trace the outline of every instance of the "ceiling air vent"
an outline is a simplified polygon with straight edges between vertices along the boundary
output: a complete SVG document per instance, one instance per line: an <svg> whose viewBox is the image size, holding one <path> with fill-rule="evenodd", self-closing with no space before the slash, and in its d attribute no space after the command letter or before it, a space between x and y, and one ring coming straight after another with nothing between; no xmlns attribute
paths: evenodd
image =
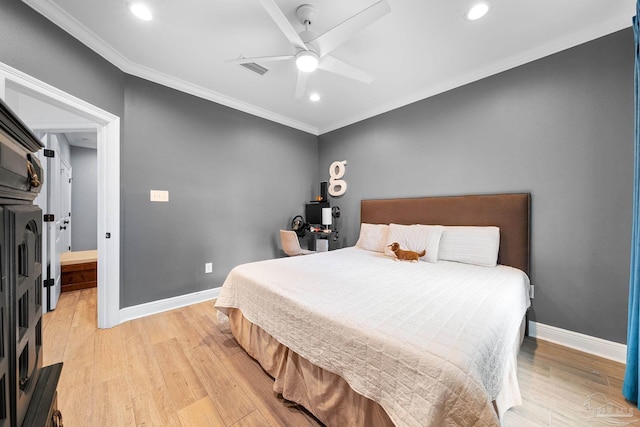
<svg viewBox="0 0 640 427"><path fill-rule="evenodd" d="M252 62L250 63L245 63L239 64L243 67L260 75L263 75L270 70L256 63Z"/></svg>

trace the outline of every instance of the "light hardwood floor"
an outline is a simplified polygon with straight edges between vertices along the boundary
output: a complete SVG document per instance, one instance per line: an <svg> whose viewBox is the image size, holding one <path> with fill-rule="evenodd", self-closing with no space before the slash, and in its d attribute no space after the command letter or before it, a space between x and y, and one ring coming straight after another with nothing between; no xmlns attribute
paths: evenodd
<svg viewBox="0 0 640 427"><path fill-rule="evenodd" d="M55 311L43 316L44 365L64 361L64 366L58 389L58 402L67 427L90 426L248 426L320 426L309 413L272 392L272 381L237 344L228 329L218 324L212 302L203 303L127 322L109 330L97 330L96 325L96 289L63 293ZM624 373L623 365L549 343L526 338L519 356L519 380L524 401L522 406L510 410L504 420L504 426L563 426L640 425L640 412L622 398L620 390Z"/></svg>

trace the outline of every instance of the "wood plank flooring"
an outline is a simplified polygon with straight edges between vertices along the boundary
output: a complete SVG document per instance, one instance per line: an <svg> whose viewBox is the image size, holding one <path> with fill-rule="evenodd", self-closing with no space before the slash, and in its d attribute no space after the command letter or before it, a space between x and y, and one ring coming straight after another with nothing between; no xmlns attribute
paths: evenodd
<svg viewBox="0 0 640 427"><path fill-rule="evenodd" d="M58 401L66 426L178 426L182 427L217 426L251 427L258 426L322 426L308 412L276 395L272 389L272 380L237 344L227 327L219 325L212 302L198 304L128 322L108 330L99 330L96 326L96 288L63 293L56 310L43 316L44 365L64 361L64 366L58 389ZM559 426L640 425L640 414L633 404L626 402L620 393L624 371L623 365L543 341L526 338L519 356L519 379L524 405L509 410L504 421L504 426Z"/></svg>

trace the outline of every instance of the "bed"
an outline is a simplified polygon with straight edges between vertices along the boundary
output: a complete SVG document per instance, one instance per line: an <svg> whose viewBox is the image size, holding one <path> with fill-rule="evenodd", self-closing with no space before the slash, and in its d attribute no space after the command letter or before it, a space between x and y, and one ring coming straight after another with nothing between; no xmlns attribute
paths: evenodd
<svg viewBox="0 0 640 427"><path fill-rule="evenodd" d="M419 228L432 236L443 227L448 236L462 226L484 229L500 229L495 257L500 265L490 267L443 259L414 263L396 262L382 252L357 246L308 256L265 261L241 265L232 270L225 281L215 305L221 321L229 321L232 332L238 342L274 379L274 391L306 408L327 426L382 426L499 425L500 414L521 401L516 374L517 352L522 339L529 300L529 228L530 194L508 194L377 200L362 200L361 205L362 229L382 228L406 231L414 224L438 225Z"/></svg>

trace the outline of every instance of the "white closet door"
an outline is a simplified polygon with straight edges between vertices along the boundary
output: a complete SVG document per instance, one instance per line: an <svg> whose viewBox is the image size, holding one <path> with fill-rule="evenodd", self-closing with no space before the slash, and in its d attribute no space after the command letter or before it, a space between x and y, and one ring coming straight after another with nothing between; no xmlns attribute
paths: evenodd
<svg viewBox="0 0 640 427"><path fill-rule="evenodd" d="M42 301L46 302L42 305L44 313L48 311L47 303L48 299L47 295L48 291L44 284L47 278L47 269L51 261L50 250L48 242L48 225L43 219L41 234L42 242L42 276L43 280L42 293ZM44 155L44 150L42 149L35 154L40 161L42 168L42 178L44 179L44 183L33 203L37 205L41 208L43 216L48 213L48 193L47 189L48 183L48 178L47 173L48 163L47 159ZM40 139L42 143L46 148L47 142L48 134L44 134L44 136Z"/></svg>
<svg viewBox="0 0 640 427"><path fill-rule="evenodd" d="M62 160L60 170L60 216L62 221L61 228L59 229L61 236L61 253L67 252L72 250L71 239L71 222L72 218L71 209L71 197L72 175L72 169Z"/></svg>
<svg viewBox="0 0 640 427"><path fill-rule="evenodd" d="M59 144L56 135L50 135L47 139L47 148L55 152L54 157L47 157L47 175L48 181L47 188L48 198L47 196L48 213L54 215L54 221L47 222L47 237L50 255L49 265L50 273L49 277L53 280L53 286L49 287L48 302L49 307L52 311L57 305L61 290L61 279L60 256L62 251L61 228L63 224L60 180L61 182L61 166Z"/></svg>

